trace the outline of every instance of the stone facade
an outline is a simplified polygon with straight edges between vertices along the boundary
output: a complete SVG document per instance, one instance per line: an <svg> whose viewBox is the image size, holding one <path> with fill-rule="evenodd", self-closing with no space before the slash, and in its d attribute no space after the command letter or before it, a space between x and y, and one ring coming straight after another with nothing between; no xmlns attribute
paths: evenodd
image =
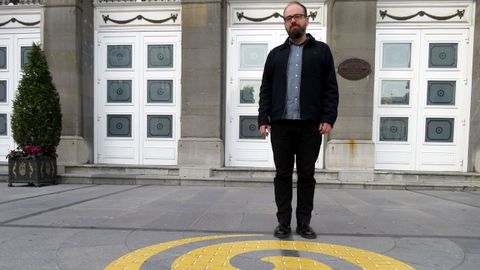
<svg viewBox="0 0 480 270"><path fill-rule="evenodd" d="M224 119L223 108L223 86L224 78L223 67L224 33L222 21L224 13L222 6L222 1L184 1L182 5L182 15L184 19L182 24L182 125L181 138L179 142L179 166L197 166L218 167L223 165L224 159L222 128Z"/></svg>
<svg viewBox="0 0 480 270"><path fill-rule="evenodd" d="M188 174L195 169L223 167L225 163L225 130L226 48L227 15L230 1L223 0L178 1L182 9L182 75L181 134L178 151L178 166L188 168ZM94 127L96 123L94 112L94 6L91 1L71 0L46 0L44 4L44 21L42 25L42 42L48 57L52 74L61 98L63 117L63 135L59 150L60 162L67 164L94 163ZM350 58L360 58L369 63L373 71L368 76L360 80L348 80L338 76L340 96L339 118L332 133L326 139L325 168L336 170L374 170L375 145L372 139L376 13L377 1L327 1L327 42L331 46L337 66L343 61ZM468 150L468 171L480 171L480 70L478 65L473 65L470 123L470 136ZM476 4L473 47L473 63L477 63L480 56L480 7ZM264 1L268 5L275 1Z"/></svg>
<svg viewBox="0 0 480 270"><path fill-rule="evenodd" d="M480 57L480 6L477 2L475 13L475 24L474 37L475 35L473 54L474 63L478 63L473 65L472 84L471 113L470 111L470 134L469 139L470 141L468 149L469 149L469 158L468 171L480 172L480 136L477 135L480 134L480 67L478 64Z"/></svg>
<svg viewBox="0 0 480 270"><path fill-rule="evenodd" d="M349 80L337 75L340 92L340 99L338 119L327 143L326 150L326 168L333 169L373 169L374 163L374 145L372 141L373 103L373 92L374 76L373 71L367 77L360 80ZM375 23L376 1L336 1L328 12L331 14L328 26L328 42L332 48L337 67L342 61L352 58L358 58L367 61L373 69L375 58Z"/></svg>
<svg viewBox="0 0 480 270"><path fill-rule="evenodd" d="M94 123L93 106L94 102L93 83L94 58L93 47L93 7L89 1L63 0L61 1L45 1L44 14L45 19L42 38L43 47L46 53L53 78L61 99L63 119L62 141L59 147L60 161L64 163L88 163L93 161L93 127Z"/></svg>

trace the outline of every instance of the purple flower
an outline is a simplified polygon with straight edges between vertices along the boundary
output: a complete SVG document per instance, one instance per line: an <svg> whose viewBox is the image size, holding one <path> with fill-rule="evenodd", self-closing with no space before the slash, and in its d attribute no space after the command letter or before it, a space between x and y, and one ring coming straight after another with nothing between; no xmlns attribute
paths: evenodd
<svg viewBox="0 0 480 270"><path fill-rule="evenodd" d="M42 148L39 146L32 146L28 145L23 148L23 152L27 155L35 155L43 152Z"/></svg>

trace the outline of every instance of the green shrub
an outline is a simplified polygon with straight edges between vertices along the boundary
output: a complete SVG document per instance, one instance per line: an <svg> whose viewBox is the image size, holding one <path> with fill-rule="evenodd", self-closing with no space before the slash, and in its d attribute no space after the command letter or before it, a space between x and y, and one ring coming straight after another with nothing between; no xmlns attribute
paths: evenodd
<svg viewBox="0 0 480 270"><path fill-rule="evenodd" d="M39 44L34 43L31 50L28 55L28 62L23 68L23 75L19 83L17 94L13 103L13 111L11 119L11 123L13 138L18 146L17 156L21 154L29 156L44 155L55 156L57 147L60 141L62 126L62 117L59 96L57 91L54 85L50 74L46 57ZM9 154L14 156L14 152Z"/></svg>

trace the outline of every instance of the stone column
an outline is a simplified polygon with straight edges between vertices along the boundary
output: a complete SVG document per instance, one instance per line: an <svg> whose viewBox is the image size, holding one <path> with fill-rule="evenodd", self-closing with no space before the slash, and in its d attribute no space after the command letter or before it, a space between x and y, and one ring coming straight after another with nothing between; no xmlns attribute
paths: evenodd
<svg viewBox="0 0 480 270"><path fill-rule="evenodd" d="M182 95L181 138L179 142L179 166L184 168L195 167L211 168L224 166L224 143L222 139L223 115L222 101L224 98L222 93L223 77L222 59L224 54L224 37L222 0L187 0L182 2Z"/></svg>
<svg viewBox="0 0 480 270"><path fill-rule="evenodd" d="M469 162L467 167L468 171L480 172L480 137L477 135L480 134L480 68L478 64L480 57L480 4L477 3L475 13L474 39L473 46L473 66L472 83L471 108L470 118L469 147L469 153L468 158Z"/></svg>
<svg viewBox="0 0 480 270"><path fill-rule="evenodd" d="M62 137L58 149L59 163L68 164L74 164L85 163L93 161L93 110L94 106L93 99L93 6L91 1L71 0L47 0L44 7L43 46L46 53L54 83L59 93L63 117L62 126Z"/></svg>
<svg viewBox="0 0 480 270"><path fill-rule="evenodd" d="M374 81L375 45L376 13L376 1L331 1L329 5L329 21L327 25L327 41L333 52L336 67L345 60L352 58L359 58L369 63L372 71L368 77L358 80L348 80L337 74L340 96L339 112L338 119L332 132L328 137L326 148L325 163L326 169L353 170L373 170L375 149L372 139Z"/></svg>

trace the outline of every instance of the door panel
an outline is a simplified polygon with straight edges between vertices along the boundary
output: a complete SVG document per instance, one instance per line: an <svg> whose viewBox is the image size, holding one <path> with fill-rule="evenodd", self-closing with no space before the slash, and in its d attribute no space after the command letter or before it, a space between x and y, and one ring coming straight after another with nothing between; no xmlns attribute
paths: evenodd
<svg viewBox="0 0 480 270"><path fill-rule="evenodd" d="M138 134L139 116L139 91L138 87L140 78L138 72L140 64L137 51L139 47L139 42L138 37L134 34L124 34L122 35L112 35L100 36L101 43L100 52L97 59L98 63L99 76L97 81L96 100L98 105L97 124L97 134L99 141L99 147L97 150L98 163L109 163L138 164L139 160L138 149L139 138Z"/></svg>
<svg viewBox="0 0 480 270"><path fill-rule="evenodd" d="M377 38L377 51L378 55L376 63L377 70L376 74L375 101L374 135L376 143L376 169L413 169L414 149L417 137L411 135L415 127L415 121L416 117L414 113L417 109L417 100L419 90L416 86L418 82L418 76L415 71L418 67L418 63L413 60L418 59L419 34L404 31L380 33Z"/></svg>
<svg viewBox="0 0 480 270"><path fill-rule="evenodd" d="M270 50L286 41L287 35L283 27L272 30L230 30L227 57L227 89L226 102L227 106L226 141L226 166L264 167L274 167L273 156L269 137L263 138L259 135L257 120L259 94L265 61ZM324 31L315 29L308 31L318 40L324 40ZM323 166L323 146L316 164L319 169Z"/></svg>
<svg viewBox="0 0 480 270"><path fill-rule="evenodd" d="M227 166L242 166L273 167L273 156L270 149L270 144L269 137L263 138L259 135L257 120L259 94L264 64L270 50L275 46L280 43L279 31L232 31L228 60L229 70L229 76L227 96L227 106L228 114L226 134L228 139L226 147L226 162Z"/></svg>
<svg viewBox="0 0 480 270"><path fill-rule="evenodd" d="M465 62L468 58L466 46L466 41L468 37L468 31L459 29L453 31L431 32L425 32L423 38L423 54L421 66L423 67L421 81L422 92L419 102L419 123L418 128L419 134L418 160L417 167L422 170L447 170L457 171L462 170L462 160L468 138L462 137L465 133L464 120L466 116L465 96L468 90L465 83L467 66Z"/></svg>
<svg viewBox="0 0 480 270"><path fill-rule="evenodd" d="M13 96L15 92L14 89L15 68L13 67L14 51L13 47L14 39L9 35L0 35L0 151L7 153L14 148L13 139L11 135L10 123L12 102Z"/></svg>
<svg viewBox="0 0 480 270"><path fill-rule="evenodd" d="M40 33L26 33L24 34L0 34L0 151L6 153L16 148L16 146L12 136L10 120L12 111L13 101L16 95L19 81L22 77L22 66L27 63L28 59L27 57L33 42L40 42Z"/></svg>
<svg viewBox="0 0 480 270"><path fill-rule="evenodd" d="M466 137L465 122L467 112L465 101L468 94L467 84L467 51L468 30L463 29L445 30L424 29L406 30L377 30L377 52L375 90L375 114L374 133L376 145L376 169L464 171L463 163L468 137Z"/></svg>
<svg viewBox="0 0 480 270"><path fill-rule="evenodd" d="M141 164L148 164L177 165L177 152L178 140L180 136L180 84L181 65L180 36L178 33L164 34L162 36L147 34L143 37L144 57L147 63L143 63L143 78L140 89L143 89L140 95L141 113L142 117L140 129L141 145L140 144Z"/></svg>
<svg viewBox="0 0 480 270"><path fill-rule="evenodd" d="M180 82L180 35L176 33L153 34L137 33L122 33L102 34L98 35L99 45L97 63L98 72L96 94L97 125L96 134L97 145L96 154L96 163L130 164L175 165L177 161L177 148L179 132Z"/></svg>

